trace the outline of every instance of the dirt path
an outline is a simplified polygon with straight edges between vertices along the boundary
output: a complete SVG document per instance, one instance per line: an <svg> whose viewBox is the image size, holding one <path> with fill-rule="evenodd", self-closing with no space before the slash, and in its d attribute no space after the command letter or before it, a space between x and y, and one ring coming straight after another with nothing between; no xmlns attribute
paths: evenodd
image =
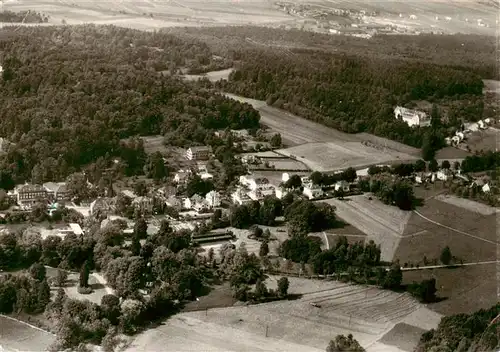
<svg viewBox="0 0 500 352"><path fill-rule="evenodd" d="M479 240L485 242L495 245L498 245L499 243L482 238L478 236L473 235L453 228L430 219L426 217L417 211L416 210L413 212L425 220L434 224L442 227L460 234Z"/></svg>
<svg viewBox="0 0 500 352"><path fill-rule="evenodd" d="M489 261L475 262L465 263L457 265L441 265L423 266L416 268L417 267L409 268L401 268L402 271L408 271L423 270L432 269L449 268L453 268L465 266L485 265L494 264L499 264L500 260L495 260L497 261Z"/></svg>
<svg viewBox="0 0 500 352"><path fill-rule="evenodd" d="M114 294L114 290L109 286L106 279L99 273L93 273L92 275L96 278L98 282L104 286L107 293L108 294Z"/></svg>

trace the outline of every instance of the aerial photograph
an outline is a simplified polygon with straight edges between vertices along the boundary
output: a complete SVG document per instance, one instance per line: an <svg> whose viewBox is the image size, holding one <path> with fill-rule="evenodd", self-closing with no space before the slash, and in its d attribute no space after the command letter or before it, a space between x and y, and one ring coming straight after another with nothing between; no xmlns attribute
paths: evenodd
<svg viewBox="0 0 500 352"><path fill-rule="evenodd" d="M500 0L0 0L0 352L500 352Z"/></svg>

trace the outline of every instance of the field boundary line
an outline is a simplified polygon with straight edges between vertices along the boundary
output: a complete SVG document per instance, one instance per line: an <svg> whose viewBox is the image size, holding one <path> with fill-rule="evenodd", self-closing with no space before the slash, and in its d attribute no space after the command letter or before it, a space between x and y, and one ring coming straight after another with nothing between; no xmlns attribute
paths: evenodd
<svg viewBox="0 0 500 352"><path fill-rule="evenodd" d="M22 320L12 317L2 314L0 314L0 318L1 317L18 322L19 323L26 325L32 328L43 332L48 333L54 336L56 336L57 335L47 330L41 328L32 324L26 322Z"/></svg>
<svg viewBox="0 0 500 352"><path fill-rule="evenodd" d="M492 241L464 232L453 228L435 221L430 219L426 217L417 211L415 209L414 212L416 214L425 220L434 224L450 230L469 237L489 243L494 245L498 245L500 243Z"/></svg>
<svg viewBox="0 0 500 352"><path fill-rule="evenodd" d="M403 271L428 270L446 268L459 268L465 266L485 265L492 264L496 264L500 263L500 260L494 260L492 261L472 262L460 264L438 265L424 266L409 268L401 268L402 272Z"/></svg>
<svg viewBox="0 0 500 352"><path fill-rule="evenodd" d="M323 236L324 236L327 249L328 251L330 248L330 246L327 234L323 231Z"/></svg>

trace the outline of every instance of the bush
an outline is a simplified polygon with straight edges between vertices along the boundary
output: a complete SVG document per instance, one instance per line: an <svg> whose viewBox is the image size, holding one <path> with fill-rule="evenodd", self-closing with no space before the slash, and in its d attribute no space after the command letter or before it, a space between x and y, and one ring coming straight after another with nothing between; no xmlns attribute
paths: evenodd
<svg viewBox="0 0 500 352"><path fill-rule="evenodd" d="M93 291L91 287L86 287L78 286L77 291L79 292L77 293L84 294L91 294Z"/></svg>

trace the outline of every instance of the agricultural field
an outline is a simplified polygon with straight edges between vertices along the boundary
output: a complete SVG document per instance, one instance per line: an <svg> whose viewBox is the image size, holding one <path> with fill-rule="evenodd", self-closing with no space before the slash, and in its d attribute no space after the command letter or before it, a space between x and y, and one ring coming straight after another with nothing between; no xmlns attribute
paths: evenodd
<svg viewBox="0 0 500 352"><path fill-rule="evenodd" d="M486 216L496 214L500 211L498 208L493 207L468 199L458 197L454 195L437 195L435 199L452 205L456 207L462 208L469 211L481 214Z"/></svg>
<svg viewBox="0 0 500 352"><path fill-rule="evenodd" d="M0 351L12 352L17 351L43 351L48 350L49 346L55 341L56 337L50 333L30 325L5 316L0 316Z"/></svg>
<svg viewBox="0 0 500 352"><path fill-rule="evenodd" d="M384 152L358 142L344 142L340 143L336 142L318 143L309 143L294 147L280 150L282 154L294 157L303 162L312 170L324 172L345 169L349 167L360 168L366 167L371 165L390 162L395 160L406 161L418 159L411 155L388 150Z"/></svg>
<svg viewBox="0 0 500 352"><path fill-rule="evenodd" d="M480 309L491 307L498 302L497 288L498 282L497 278L498 272L498 264L482 265L462 267L452 269L441 269L408 271L404 271L403 276L403 283L410 283L427 279L436 278L437 296L445 299L428 305L429 308L441 314L446 315L465 313L471 313Z"/></svg>
<svg viewBox="0 0 500 352"><path fill-rule="evenodd" d="M496 246L498 240L495 229L497 225L495 214L485 215L433 199L425 200L425 205L412 214L407 224L399 245L395 253L395 258L400 259L400 263L409 263L423 265L423 257L426 256L429 261L438 260L442 249L446 246L450 247L452 254L465 262L489 261L497 259Z"/></svg>
<svg viewBox="0 0 500 352"><path fill-rule="evenodd" d="M499 145L500 135L500 129L490 127L489 129L473 132L467 135L467 138L464 143L469 147L471 152L491 150L497 150Z"/></svg>
<svg viewBox="0 0 500 352"><path fill-rule="evenodd" d="M210 1L194 0L168 0L164 1L148 0L137 1L133 0L118 0L105 1L91 0L83 2L71 2L56 0L37 1L33 0L11 0L2 2L4 10L16 11L35 10L50 16L49 20L50 24L81 24L85 23L110 24L144 30L152 30L167 27L206 26L221 25L243 25L247 24L262 25L277 25L294 19L290 16L274 9L270 0L214 0Z"/></svg>
<svg viewBox="0 0 500 352"><path fill-rule="evenodd" d="M433 313L415 301L408 295L367 287L344 284L332 281L326 282L295 278L290 278L290 293L303 296L293 301L283 301L254 305L211 309L204 311L181 313L170 319L162 326L139 335L126 351L158 350L193 351L197 350L210 351L249 351L318 352L323 351L331 338L337 334L353 333L368 352L381 351L404 351L384 344L377 342L398 323L405 323L414 327L425 329L436 326L441 316ZM268 279L267 286L273 289L278 278L273 276ZM321 308L313 307L311 303L320 303ZM424 314L426 319L415 319ZM410 339L415 334L410 333Z"/></svg>
<svg viewBox="0 0 500 352"><path fill-rule="evenodd" d="M310 169L303 163L297 160L290 158L283 157L281 158L265 158L261 159L264 164L256 165L249 165L249 168L252 169L254 168L259 169L265 168L265 165L268 164L270 169L278 171L291 171L306 172Z"/></svg>
<svg viewBox="0 0 500 352"><path fill-rule="evenodd" d="M381 245L381 259L385 261L392 261L393 259L406 226L411 216L411 212L402 211L396 207L385 204L375 198L370 200L364 195L348 197L344 200L334 199L330 199L323 201L336 207L336 212L337 216L362 232L366 234L366 240L374 240L375 243Z"/></svg>
<svg viewBox="0 0 500 352"><path fill-rule="evenodd" d="M358 140L355 136L339 131L297 116L276 108L268 106L265 101L256 100L230 94L224 94L233 99L251 104L254 108L260 112L261 118L260 122L269 128L273 132L281 134L284 145L297 145L314 142L326 142L335 140L342 141L354 141Z"/></svg>

